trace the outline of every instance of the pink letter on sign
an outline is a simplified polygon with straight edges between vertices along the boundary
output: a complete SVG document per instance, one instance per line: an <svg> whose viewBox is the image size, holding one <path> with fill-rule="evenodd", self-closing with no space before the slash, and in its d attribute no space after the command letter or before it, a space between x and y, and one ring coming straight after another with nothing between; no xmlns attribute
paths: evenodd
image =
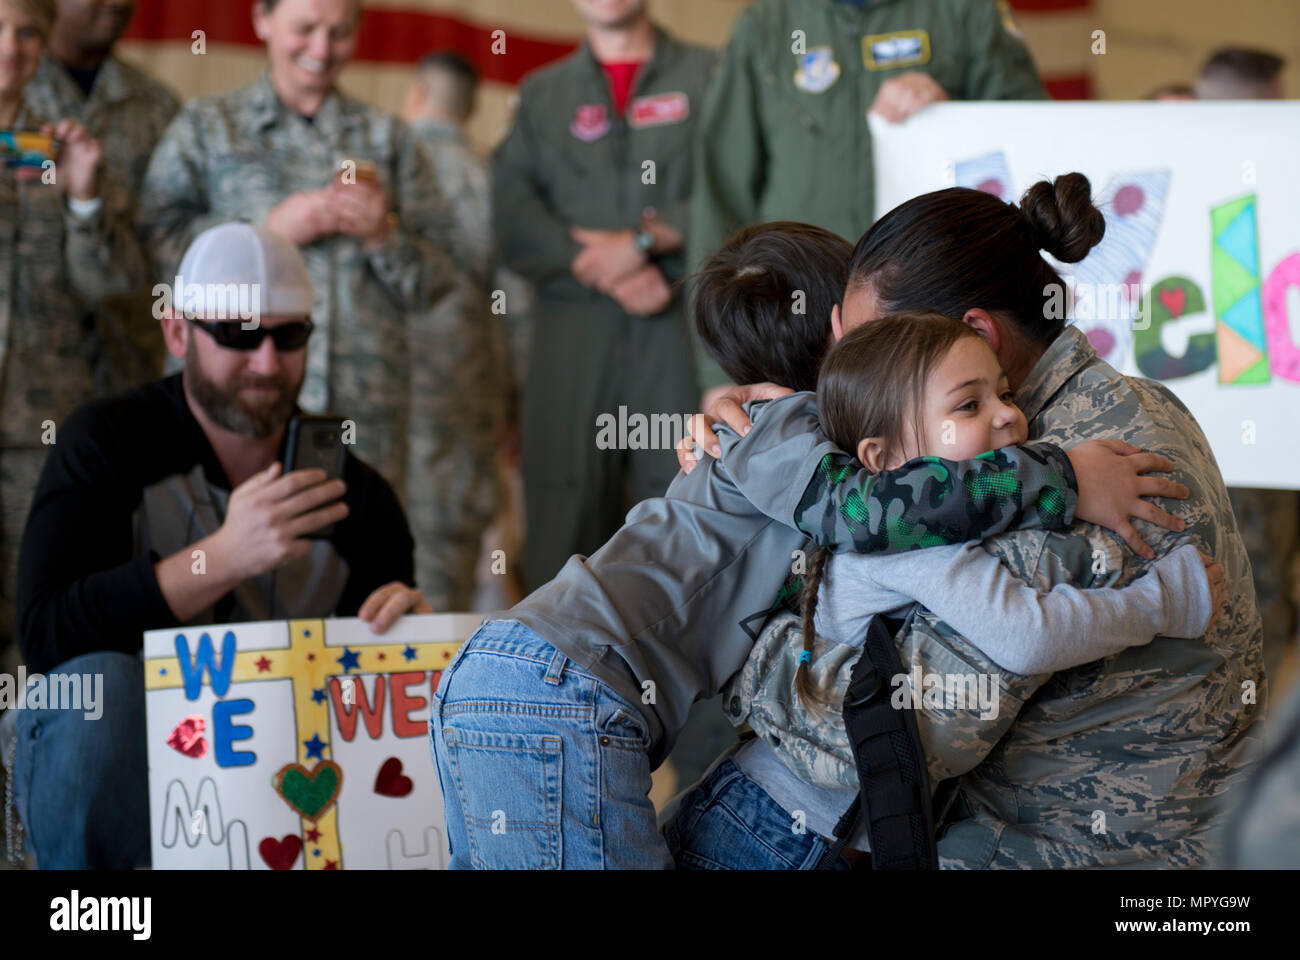
<svg viewBox="0 0 1300 960"><path fill-rule="evenodd" d="M1287 308L1287 292L1292 286L1300 288L1300 253L1293 253L1276 266L1264 283L1262 303L1271 370L1277 375L1294 382L1300 382L1300 350L1291 338Z"/></svg>

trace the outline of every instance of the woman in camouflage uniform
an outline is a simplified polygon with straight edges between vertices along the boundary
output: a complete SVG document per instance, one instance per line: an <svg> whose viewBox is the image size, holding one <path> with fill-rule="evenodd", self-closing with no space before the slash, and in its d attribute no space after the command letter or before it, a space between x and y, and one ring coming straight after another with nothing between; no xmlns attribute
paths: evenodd
<svg viewBox="0 0 1300 960"><path fill-rule="evenodd" d="M254 26L267 49L268 69L255 83L232 91L191 101L172 122L150 161L139 203L139 226L152 254L158 282L171 283L184 250L195 236L213 225L241 218L263 226L299 245L316 291L312 317L316 331L308 346L308 365L299 404L308 412L330 411L355 422L355 452L388 479L409 510L433 499L432 489L406 490L411 431L430 445L454 448L463 428L453 418L411 423L412 316L426 310L452 287L457 272L441 246L449 243L454 226L421 146L402 120L343 94L335 83L356 49L362 15L360 0L262 0L254 6ZM456 384L436 384L440 391L453 391Z"/></svg>
<svg viewBox="0 0 1300 960"><path fill-rule="evenodd" d="M84 304L108 293L120 292L144 278L143 263L124 214L122 192L101 177L102 148L79 123L36 115L24 102L24 87L35 74L55 16L55 0L0 0L0 129L51 134L59 146L53 163L42 167L0 167L0 471L0 650L13 640L18 549L24 523L48 445L56 442L59 423L78 405L91 397L95 330L83 329Z"/></svg>

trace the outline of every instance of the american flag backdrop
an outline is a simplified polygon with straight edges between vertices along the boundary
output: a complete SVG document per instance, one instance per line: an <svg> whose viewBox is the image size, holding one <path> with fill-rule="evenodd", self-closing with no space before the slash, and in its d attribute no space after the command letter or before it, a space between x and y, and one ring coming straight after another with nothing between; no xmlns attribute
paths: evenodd
<svg viewBox="0 0 1300 960"><path fill-rule="evenodd" d="M409 81L411 65L424 53L441 48L455 48L475 63L484 79L481 106L470 133L485 148L495 143L509 121L509 96L524 74L572 51L582 33L582 25L569 0L365 0L365 15L357 55L342 81L350 93L389 109L397 109ZM255 78L265 61L251 23L252 0L141 0L122 49L126 56L165 79L185 98L229 89ZM1067 99L1088 98L1092 90L1088 37L1093 25L1092 0L1010 0L1051 95ZM748 0L651 0L651 14L679 36L718 47L725 43L732 21ZM493 54L494 32L505 31L506 55Z"/></svg>

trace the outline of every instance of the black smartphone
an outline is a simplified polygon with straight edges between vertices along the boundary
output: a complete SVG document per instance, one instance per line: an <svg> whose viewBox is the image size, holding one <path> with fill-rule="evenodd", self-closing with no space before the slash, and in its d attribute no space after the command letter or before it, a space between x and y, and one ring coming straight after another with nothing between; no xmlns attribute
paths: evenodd
<svg viewBox="0 0 1300 960"><path fill-rule="evenodd" d="M343 440L344 421L341 417L300 415L292 418L287 428L281 476L297 470L315 468L323 470L328 480L342 479L346 450ZM305 536L312 538L328 538L334 534L335 524L331 523Z"/></svg>

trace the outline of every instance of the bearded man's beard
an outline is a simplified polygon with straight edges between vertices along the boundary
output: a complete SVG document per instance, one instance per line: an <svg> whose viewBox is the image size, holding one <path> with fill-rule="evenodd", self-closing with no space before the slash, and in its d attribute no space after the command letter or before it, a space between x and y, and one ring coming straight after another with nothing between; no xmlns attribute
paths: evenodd
<svg viewBox="0 0 1300 960"><path fill-rule="evenodd" d="M239 435L262 439L270 436L287 423L293 413L300 384L292 385L285 377L244 374L237 377L225 388L205 376L198 361L194 338L190 339L184 362L184 376L186 385L194 400L209 418L222 427ZM274 388L277 393L267 395L259 402L248 403L240 394L241 389L252 386Z"/></svg>

